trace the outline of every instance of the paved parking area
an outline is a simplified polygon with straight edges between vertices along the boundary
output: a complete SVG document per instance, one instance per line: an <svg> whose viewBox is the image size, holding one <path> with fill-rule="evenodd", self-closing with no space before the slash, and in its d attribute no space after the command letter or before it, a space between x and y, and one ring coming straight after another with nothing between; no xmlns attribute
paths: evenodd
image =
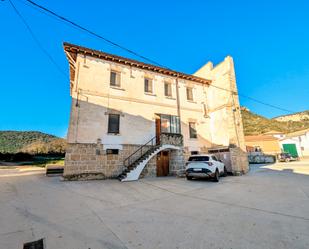
<svg viewBox="0 0 309 249"><path fill-rule="evenodd" d="M309 161L267 166L255 165L247 176L221 178L219 184L204 180L192 181L174 177L145 179L135 182L121 183L116 180L79 182L61 182L59 177L48 178L38 171L20 176L16 171L10 174L10 170L0 171L0 249L22 249L23 243L45 237L46 249L72 249L133 248L171 248L186 249L207 248L242 249L267 248L282 249L309 248Z"/></svg>

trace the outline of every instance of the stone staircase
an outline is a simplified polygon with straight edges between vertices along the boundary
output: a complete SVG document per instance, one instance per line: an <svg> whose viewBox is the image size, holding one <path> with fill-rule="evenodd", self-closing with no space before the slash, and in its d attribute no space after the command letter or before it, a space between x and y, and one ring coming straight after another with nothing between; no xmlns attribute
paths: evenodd
<svg viewBox="0 0 309 249"><path fill-rule="evenodd" d="M118 179L121 181L131 181L138 180L139 177L142 171L146 165L151 159L154 156L160 151L160 146L155 146L150 149L144 154L135 161L128 167L123 171L121 175L119 175Z"/></svg>
<svg viewBox="0 0 309 249"><path fill-rule="evenodd" d="M139 148L127 158L124 161L124 165L126 168L118 177L119 180L123 182L128 181L133 181L138 180L141 173L149 161L156 155L163 150L172 149L177 150L181 148L182 144L182 136L179 134L177 134L177 139L171 139L171 135L161 134L160 139L161 143L157 144L156 141L157 137L152 138L152 139L143 145Z"/></svg>

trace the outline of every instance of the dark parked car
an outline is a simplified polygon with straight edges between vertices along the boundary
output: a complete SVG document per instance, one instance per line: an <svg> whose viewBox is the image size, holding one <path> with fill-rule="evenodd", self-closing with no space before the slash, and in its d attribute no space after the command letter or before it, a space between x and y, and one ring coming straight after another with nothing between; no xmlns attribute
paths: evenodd
<svg viewBox="0 0 309 249"><path fill-rule="evenodd" d="M278 160L281 162L286 162L295 161L299 160L299 157L294 157L289 153L280 153L278 156Z"/></svg>

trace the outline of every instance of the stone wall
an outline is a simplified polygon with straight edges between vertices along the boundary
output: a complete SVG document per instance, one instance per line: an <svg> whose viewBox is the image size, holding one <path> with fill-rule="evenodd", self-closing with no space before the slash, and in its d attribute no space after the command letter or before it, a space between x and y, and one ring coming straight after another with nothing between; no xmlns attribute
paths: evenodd
<svg viewBox="0 0 309 249"><path fill-rule="evenodd" d="M249 169L248 164L249 166L247 153L248 152L244 151L238 147L234 147L236 148L230 148L230 155L232 171L233 175L240 175L245 174L247 173Z"/></svg>
<svg viewBox="0 0 309 249"><path fill-rule="evenodd" d="M124 160L139 148L139 145L122 145L123 149L119 151L119 155L110 154L106 154L106 150L103 149L103 145L99 143L97 144L82 144L76 143L74 144L68 144L66 155L65 157L64 178L68 180L81 180L102 179L115 178L122 173L125 168L123 164ZM185 168L185 162L184 151L182 150L170 150L170 164L169 169L170 175L176 175L178 171ZM155 177L157 174L157 156L154 156L147 164L143 170L140 177Z"/></svg>
<svg viewBox="0 0 309 249"><path fill-rule="evenodd" d="M157 165L156 167L157 156L154 156L147 164L141 173L140 178L149 177L156 177L157 173Z"/></svg>
<svg viewBox="0 0 309 249"><path fill-rule="evenodd" d="M119 155L110 154L106 154L106 150L104 150L102 144L87 144L73 143L68 145L65 160L64 174L63 175L65 179L70 180L78 180L99 179L116 178L125 168L123 164L124 159L126 158L139 148L139 145L123 145L123 149L119 151ZM156 176L156 157L152 158L143 171L143 176Z"/></svg>
<svg viewBox="0 0 309 249"><path fill-rule="evenodd" d="M185 168L185 159L184 150L182 149L178 150L171 150L170 153L169 170L170 175L177 175L177 172L180 170L184 170Z"/></svg>
<svg viewBox="0 0 309 249"><path fill-rule="evenodd" d="M106 150L104 150L102 144L68 144L67 152L65 157L64 178L68 180L79 180L102 179L115 178L122 173L125 168L123 164L124 159L126 158L140 147L137 145L123 145L123 149L119 151L119 155L110 154L106 154ZM247 153L236 146L235 148L229 148L229 156L231 171L232 175L240 175L248 172L248 160ZM185 163L190 154L185 148L180 150L170 150L170 156L169 169L170 175L176 175L179 170L183 170L185 167ZM157 158L155 155L147 164L143 170L140 177L155 177L157 173L157 169L156 162Z"/></svg>
<svg viewBox="0 0 309 249"><path fill-rule="evenodd" d="M248 153L248 159L249 163L275 163L276 161L276 156L272 155L265 154L261 152L252 152Z"/></svg>

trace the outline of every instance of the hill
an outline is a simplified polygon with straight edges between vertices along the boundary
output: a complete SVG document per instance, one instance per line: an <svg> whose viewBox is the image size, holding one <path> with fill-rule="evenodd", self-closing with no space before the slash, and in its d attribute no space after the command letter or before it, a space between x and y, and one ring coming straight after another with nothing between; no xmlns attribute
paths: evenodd
<svg viewBox="0 0 309 249"><path fill-rule="evenodd" d="M284 121L308 121L309 119L309 111L302 111L304 112L299 112L292 114L288 115L284 115L273 118L273 120L276 120L281 122Z"/></svg>
<svg viewBox="0 0 309 249"><path fill-rule="evenodd" d="M66 143L64 139L51 135L40 132L34 131L0 131L0 153L11 153L26 152L31 154L46 153L44 154L51 153L63 153L65 149L65 145Z"/></svg>
<svg viewBox="0 0 309 249"><path fill-rule="evenodd" d="M255 135L262 134L269 131L273 130L280 131L286 133L288 133L304 129L309 128L309 119L300 120L298 121L294 121L286 119L286 121L279 121L275 119L269 119L257 114L251 112L246 108L241 108L242 117L245 135Z"/></svg>

